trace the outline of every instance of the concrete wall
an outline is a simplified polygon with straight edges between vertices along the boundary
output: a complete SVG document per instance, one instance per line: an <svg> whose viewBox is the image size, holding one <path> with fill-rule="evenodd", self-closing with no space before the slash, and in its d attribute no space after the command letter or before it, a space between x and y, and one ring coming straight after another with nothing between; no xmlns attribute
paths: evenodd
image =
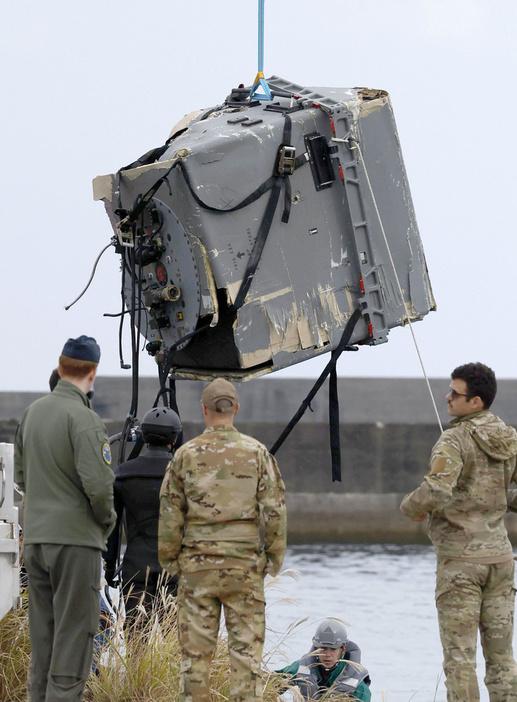
<svg viewBox="0 0 517 702"><path fill-rule="evenodd" d="M312 403L313 412L308 411L276 455L286 484L289 515L289 538L291 542L324 541L353 542L426 542L425 525L411 522L400 514L398 507L403 496L418 485L426 471L430 451L440 432L424 381L416 379L354 379L340 379L342 474L342 483L332 483L327 416L328 400L326 386ZM240 430L257 438L270 448L311 388L313 381L288 379L260 379L238 386L242 408L235 423ZM101 377L96 381L94 407L106 422L110 436L120 430L130 405L130 383L124 379ZM184 381L178 384L178 401L183 420L186 440L203 430L199 400L203 384ZM0 441L12 442L18 420L24 408L39 395L32 393L0 393ZM493 410L510 423L517 425L517 381L500 381L498 398ZM141 384L139 417L152 405L157 391L155 379L144 379ZM444 426L448 421L443 407L449 380L444 379L431 381ZM508 523L512 538L517 545L517 515L510 515Z"/></svg>

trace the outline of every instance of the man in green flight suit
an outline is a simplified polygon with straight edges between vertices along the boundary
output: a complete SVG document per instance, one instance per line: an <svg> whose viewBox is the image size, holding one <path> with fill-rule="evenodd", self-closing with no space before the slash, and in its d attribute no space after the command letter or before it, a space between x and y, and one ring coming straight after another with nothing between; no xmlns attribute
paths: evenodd
<svg viewBox="0 0 517 702"><path fill-rule="evenodd" d="M261 659L265 633L265 602L263 581L266 573L276 576L282 564L286 542L286 516L283 482L275 460L261 443L234 428L233 419L239 408L237 393L231 382L219 378L208 384L203 391L201 400L206 427L205 433L179 447L167 470L162 487L159 532L159 560L172 577L178 574L178 628L182 657L179 701L184 702L210 702L209 667L216 646L222 604L225 614L231 670L229 699L233 702L255 702L262 699ZM259 529L262 520L266 543L261 544Z"/></svg>
<svg viewBox="0 0 517 702"><path fill-rule="evenodd" d="M59 360L59 381L53 392L35 401L24 413L15 438L15 460L16 482L24 494L24 561L28 575L29 625L31 644L31 660L29 680L29 702L75 702L81 700L91 666L93 641L99 624L100 602L101 555L116 518L113 503L113 472L110 467L111 455L105 427L91 407L87 394L92 388L100 358L100 350L94 338L83 336L67 340Z"/></svg>
<svg viewBox="0 0 517 702"><path fill-rule="evenodd" d="M448 702L478 702L480 698L476 670L476 646L478 628L486 664L485 682L492 702L517 701L517 670L512 647L515 591L513 551L504 522L507 509L508 487L517 478L517 432L489 411L497 390L495 373L483 363L469 363L455 369L451 375L450 390L446 397L452 427L444 431L432 450L429 472L420 486L405 497L401 505L402 512L415 521L422 521L428 516L428 531L437 555L436 603L443 652Z"/></svg>

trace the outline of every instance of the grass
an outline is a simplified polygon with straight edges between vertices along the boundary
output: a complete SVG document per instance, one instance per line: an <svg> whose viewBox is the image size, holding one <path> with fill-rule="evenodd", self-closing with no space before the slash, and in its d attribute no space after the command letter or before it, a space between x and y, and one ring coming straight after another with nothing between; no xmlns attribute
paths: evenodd
<svg viewBox="0 0 517 702"><path fill-rule="evenodd" d="M162 590L162 595L154 602L151 613L142 609L139 617L128 631L123 629L123 617L111 622L111 636L107 638L100 657L98 675L90 675L84 698L85 702L174 702L178 697L180 661L181 657L177 636L175 601ZM0 621L0 702L27 702L27 678L30 654L30 642L28 628L27 593L22 595L22 608L17 611L12 611ZM227 702L229 698L229 675L230 669L226 638L220 636L212 664L210 677L213 702ZM285 690L285 681L268 671L268 664L274 654L282 650L284 644L295 629L306 622L306 618L294 621L285 632L277 632L279 638L274 651L265 652L263 663L264 702L278 702L280 694ZM278 577L270 580L266 586L281 589L281 577L287 576L296 577L296 571L285 571ZM293 702L300 702L302 698L296 688L291 688ZM388 695L381 691L382 702L388 702ZM276 601L294 603L288 597ZM331 702L337 702L337 698L333 697ZM351 699L344 696L339 700ZM326 694L320 702L328 698Z"/></svg>
<svg viewBox="0 0 517 702"><path fill-rule="evenodd" d="M142 611L129 630L124 631L121 616L112 625L111 636L107 638L100 657L97 675L90 676L84 698L86 702L174 702L178 696L180 662L181 656L177 636L175 602L162 591L162 595L154 603L151 612ZM21 610L10 612L0 623L0 702L25 702L27 698L27 678L30 654L30 643L28 627L27 596L25 592ZM224 702L229 699L229 677L230 669L226 638L220 636L211 668L210 680L213 702ZM285 682L264 669L264 702L276 702Z"/></svg>
<svg viewBox="0 0 517 702"><path fill-rule="evenodd" d="M28 630L27 603L26 592L22 598L22 607L17 611L11 611L0 621L0 702L25 702L27 696L26 689L30 652L30 642Z"/></svg>
<svg viewBox="0 0 517 702"><path fill-rule="evenodd" d="M84 698L85 702L174 702L178 697L181 652L179 648L176 624L176 603L164 588L149 612L141 609L139 616L127 631L123 627L123 617L119 616L111 622L111 631L101 651L97 675L93 674L89 678ZM0 702L27 702L27 678L30 654L30 642L28 628L27 593L22 595L22 609L11 612L0 621ZM268 669L272 658L276 658L295 629L307 622L307 617L292 622L286 632L278 632L274 650L265 652L263 659L264 702L278 702L280 694L285 691L286 681L274 674ZM225 702L230 699L229 690L230 668L226 637L220 636L212 664L210 677L213 702ZM297 578L297 571L286 570L279 576L268 581L265 587L282 590L281 581L286 576ZM293 702L300 702L302 698L296 688L290 688ZM289 598L282 598L274 602L297 603ZM387 693L381 691L382 701L388 702ZM353 699L343 695L340 700ZM321 698L321 702L327 699L326 695Z"/></svg>

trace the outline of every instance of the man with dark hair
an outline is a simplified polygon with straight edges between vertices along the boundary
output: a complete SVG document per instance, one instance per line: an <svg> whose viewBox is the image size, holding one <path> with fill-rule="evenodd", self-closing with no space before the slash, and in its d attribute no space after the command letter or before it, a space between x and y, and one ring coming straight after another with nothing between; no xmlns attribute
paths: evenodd
<svg viewBox="0 0 517 702"><path fill-rule="evenodd" d="M268 573L276 576L282 564L286 543L286 514L283 482L275 460L260 442L239 432L232 424L239 407L237 392L230 382L218 377L204 388L201 399L206 431L179 448L167 470L162 487L159 532L159 560L171 576L178 575L178 632L182 657L179 702L210 702L209 667L216 646L222 606L224 606L231 671L229 697L232 702L259 702L262 698L261 662L265 631L264 576ZM264 526L264 543L261 542L260 524Z"/></svg>
<svg viewBox="0 0 517 702"><path fill-rule="evenodd" d="M464 380L468 389L469 397L479 396L482 401L485 409L489 409L494 401L497 391L497 383L494 371L484 364L478 363L470 363L458 367L452 372L451 377L454 380Z"/></svg>
<svg viewBox="0 0 517 702"><path fill-rule="evenodd" d="M60 379L59 373L57 368L54 368L49 378L49 388L51 392L54 391L55 388Z"/></svg>
<svg viewBox="0 0 517 702"><path fill-rule="evenodd" d="M34 402L24 413L15 438L15 460L16 482L24 494L24 560L28 575L29 625L31 644L29 702L75 702L81 700L92 662L93 639L98 627L100 607L101 554L116 517L113 507L113 472L110 467L111 453L105 428L99 417L91 409L87 393L91 390L100 358L100 350L94 338L83 336L67 341L60 356L58 370L60 379L52 392Z"/></svg>
<svg viewBox="0 0 517 702"><path fill-rule="evenodd" d="M432 451L429 471L420 487L405 497L401 505L402 512L415 521L422 521L429 515L428 530L437 554L436 603L443 651L448 702L470 702L479 700L479 689L476 674L476 642L479 629L486 666L485 682L492 702L517 701L517 666L513 658L514 566L512 547L504 524L508 486L516 480L517 432L489 411L497 390L495 375L491 369L480 363L468 363L452 371L450 389L446 397L453 427L444 431Z"/></svg>

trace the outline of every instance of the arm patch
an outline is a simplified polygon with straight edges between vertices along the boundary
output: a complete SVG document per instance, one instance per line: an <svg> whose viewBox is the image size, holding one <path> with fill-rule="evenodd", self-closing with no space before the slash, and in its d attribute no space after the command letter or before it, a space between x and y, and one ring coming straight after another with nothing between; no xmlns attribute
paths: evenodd
<svg viewBox="0 0 517 702"><path fill-rule="evenodd" d="M105 442L102 445L102 456L104 461L107 465L111 465L112 460L111 449L109 443Z"/></svg>

